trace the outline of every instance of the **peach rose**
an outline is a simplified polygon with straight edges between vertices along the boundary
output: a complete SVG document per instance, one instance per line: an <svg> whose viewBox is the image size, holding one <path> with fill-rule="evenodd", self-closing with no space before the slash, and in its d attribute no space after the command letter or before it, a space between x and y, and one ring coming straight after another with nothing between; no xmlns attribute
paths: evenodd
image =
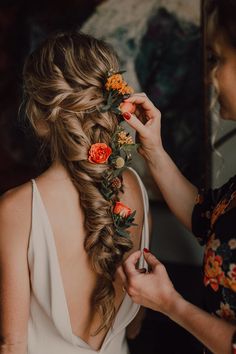
<svg viewBox="0 0 236 354"><path fill-rule="evenodd" d="M114 205L113 213L119 215L124 218L127 218L131 213L132 212L131 209L122 203L120 202L116 202L115 207Z"/></svg>
<svg viewBox="0 0 236 354"><path fill-rule="evenodd" d="M112 150L109 146L104 143L96 143L90 146L89 155L88 160L93 163L102 164L107 162L110 155L111 155L112 151Z"/></svg>
<svg viewBox="0 0 236 354"><path fill-rule="evenodd" d="M132 103L128 102L122 102L119 107L122 112L122 113L127 112L131 113L131 114L135 112L136 108L136 105Z"/></svg>

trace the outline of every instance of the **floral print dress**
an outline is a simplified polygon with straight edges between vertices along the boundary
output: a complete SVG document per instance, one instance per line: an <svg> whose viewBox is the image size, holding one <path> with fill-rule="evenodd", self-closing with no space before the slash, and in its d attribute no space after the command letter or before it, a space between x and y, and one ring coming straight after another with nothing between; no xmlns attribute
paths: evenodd
<svg viewBox="0 0 236 354"><path fill-rule="evenodd" d="M217 189L211 189L207 192L200 190L197 199L192 216L192 231L195 234L201 245L205 245L203 271L204 293L204 306L207 311L217 316L236 323L236 176L234 176L224 185Z"/></svg>

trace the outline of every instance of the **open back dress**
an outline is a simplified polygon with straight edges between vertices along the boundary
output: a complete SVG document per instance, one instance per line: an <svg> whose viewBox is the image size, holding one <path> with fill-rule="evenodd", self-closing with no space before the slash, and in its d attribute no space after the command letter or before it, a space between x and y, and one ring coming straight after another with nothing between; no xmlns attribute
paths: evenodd
<svg viewBox="0 0 236 354"><path fill-rule="evenodd" d="M129 352L125 337L125 329L135 316L139 309L139 305L134 304L127 293L117 312L113 325L107 333L99 350L97 351L93 349L84 341L79 337L73 334L65 295L57 252L53 233L46 210L37 187L35 180L32 180L33 195L32 200L32 220L28 251L28 261L30 273L31 292L30 301L30 315L28 325L28 343L27 354L93 354L97 353L104 354L128 354ZM140 178L134 170L142 191L144 207L144 220L140 248L149 247L148 210L148 197L144 186ZM140 263L140 267L144 267L144 261L142 257Z"/></svg>

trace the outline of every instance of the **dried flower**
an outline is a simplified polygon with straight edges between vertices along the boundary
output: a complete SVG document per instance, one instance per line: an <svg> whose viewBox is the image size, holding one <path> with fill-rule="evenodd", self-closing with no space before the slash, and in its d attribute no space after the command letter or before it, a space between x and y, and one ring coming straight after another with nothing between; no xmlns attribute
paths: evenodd
<svg viewBox="0 0 236 354"><path fill-rule="evenodd" d="M115 163L115 167L118 169L122 168L122 166L123 168L125 164L125 160L121 157L120 156L116 159Z"/></svg>
<svg viewBox="0 0 236 354"><path fill-rule="evenodd" d="M132 138L129 133L128 133L123 130L117 134L118 138L118 144L121 146L125 144L128 144L129 145L134 143Z"/></svg>
<svg viewBox="0 0 236 354"><path fill-rule="evenodd" d="M120 178L119 177L115 177L115 179L114 177L111 184L113 189L115 190L119 190L122 186L122 182Z"/></svg>

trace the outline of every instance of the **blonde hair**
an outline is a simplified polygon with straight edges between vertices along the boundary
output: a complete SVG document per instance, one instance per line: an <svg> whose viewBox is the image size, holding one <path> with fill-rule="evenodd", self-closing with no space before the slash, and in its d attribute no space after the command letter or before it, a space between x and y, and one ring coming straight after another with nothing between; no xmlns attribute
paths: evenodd
<svg viewBox="0 0 236 354"><path fill-rule="evenodd" d="M97 285L93 295L92 303L101 317L101 323L95 334L111 326L115 315L115 309L114 304L115 292L113 284L116 269L123 259L123 254L132 248L132 241L118 235L115 231L111 211L111 203L104 199L98 188L105 170L109 168L107 164L94 164L88 161L88 152L92 144L99 142L103 142L109 145L118 123L116 115L111 112L102 113L98 108L104 103L103 91L107 73L111 69L119 71L118 60L112 48L102 41L82 33L74 32L56 34L47 39L38 49L31 54L26 61L23 74L26 99L26 113L35 131L38 132L41 122L46 130L44 142L50 150L51 161L58 159L69 172L72 180L79 193L80 201L85 217L85 227L87 234L85 240L84 247L90 258L92 266L97 275Z"/></svg>

